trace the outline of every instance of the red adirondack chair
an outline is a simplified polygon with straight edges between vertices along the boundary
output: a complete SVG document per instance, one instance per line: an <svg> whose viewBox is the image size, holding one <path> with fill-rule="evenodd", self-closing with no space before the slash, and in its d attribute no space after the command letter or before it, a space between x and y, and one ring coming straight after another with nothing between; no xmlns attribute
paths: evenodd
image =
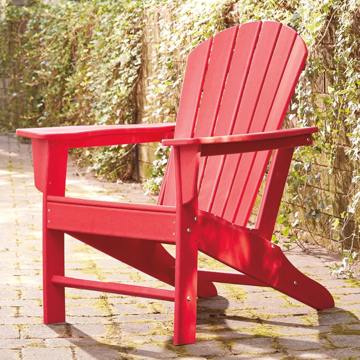
<svg viewBox="0 0 360 360"><path fill-rule="evenodd" d="M220 282L271 287L316 309L325 309L334 306L333 298L326 289L297 270L286 258L280 248L270 242L294 147L311 144L315 127L279 130L299 76L304 67L307 51L303 40L290 28L275 22L252 22L225 30L197 47L189 56L176 126L172 124L115 126L84 126L17 130L18 135L32 138L36 188L43 192L43 259L44 323L65 322L65 306L64 287L71 287L175 301L174 344L195 343L197 298L217 295L213 282ZM68 148L161 141L166 145L174 146L157 205L120 203L86 200L64 197ZM69 235L133 267L175 287L175 291L77 279L64 276L64 232ZM224 263L239 272L222 272L197 269L198 250ZM255 228L250 230L246 226L271 154L274 150ZM176 244L176 261L163 247L161 243Z"/></svg>

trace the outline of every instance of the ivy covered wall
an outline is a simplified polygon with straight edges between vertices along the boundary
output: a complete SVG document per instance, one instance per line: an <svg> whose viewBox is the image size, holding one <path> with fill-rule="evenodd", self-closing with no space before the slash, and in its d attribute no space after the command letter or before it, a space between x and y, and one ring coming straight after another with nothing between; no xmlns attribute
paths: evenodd
<svg viewBox="0 0 360 360"><path fill-rule="evenodd" d="M280 230L299 246L304 246L303 239L329 244L334 248L347 246L347 267L337 271L349 271L355 247L359 248L360 146L359 103L360 89L359 18L360 0L163 0L136 1L132 0L94 0L48 4L35 1L25 8L9 7L2 11L0 25L0 94L7 103L0 106L0 127L2 131L13 131L16 127L175 121L186 58L190 51L207 38L228 27L251 20L276 20L294 28L304 38L309 50L307 65L295 93L284 126L319 126L320 131L315 140L315 147L297 149L278 221ZM132 148L119 146L92 151L88 149L74 153L80 164L111 180L128 177L135 173L134 160L135 153ZM141 178L151 177L146 186L151 190L159 188L167 158L167 149L152 145L137 148Z"/></svg>

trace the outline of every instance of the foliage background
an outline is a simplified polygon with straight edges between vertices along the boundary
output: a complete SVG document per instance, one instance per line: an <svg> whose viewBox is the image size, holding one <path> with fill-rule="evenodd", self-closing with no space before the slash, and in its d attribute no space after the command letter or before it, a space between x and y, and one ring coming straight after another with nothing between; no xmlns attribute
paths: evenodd
<svg viewBox="0 0 360 360"><path fill-rule="evenodd" d="M302 238L317 243L326 241L343 252L344 262L333 269L336 273L351 276L359 245L360 153L359 97L360 91L359 42L359 16L360 0L203 0L95 1L61 2L55 5L45 5L38 1L25 8L8 7L4 9L0 23L0 73L2 78L11 77L6 108L1 114L0 125L2 131L13 131L16 127L175 121L186 57L193 48L205 39L230 26L252 20L276 20L294 28L304 38L309 50L307 66L298 85L284 126L319 126L320 131L315 140L315 147L297 149L278 220L283 234L290 236L290 240L305 248ZM112 147L77 152L80 163L87 163L100 175L112 180L129 176L132 171L131 150L127 147ZM153 166L151 179L147 183L148 190L157 190L161 183L168 150L160 146ZM138 91L141 83L145 89Z"/></svg>

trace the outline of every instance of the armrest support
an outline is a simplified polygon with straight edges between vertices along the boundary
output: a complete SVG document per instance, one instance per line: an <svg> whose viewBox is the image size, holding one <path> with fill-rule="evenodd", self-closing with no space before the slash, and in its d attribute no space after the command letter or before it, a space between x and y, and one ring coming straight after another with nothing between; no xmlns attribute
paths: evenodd
<svg viewBox="0 0 360 360"><path fill-rule="evenodd" d="M112 125L90 126L71 126L29 129L18 129L16 133L20 136L39 140L58 141L66 142L68 148L90 147L99 146L104 146L150 142L156 142L164 139L173 138L175 124L141 124L137 125Z"/></svg>
<svg viewBox="0 0 360 360"><path fill-rule="evenodd" d="M235 135L208 137L180 139L173 139L163 140L163 144L167 146L183 146L198 145L202 156L208 156L250 152L294 147L304 145L312 145L312 134L318 131L318 127L308 127L306 128L298 128L258 133L254 133Z"/></svg>
<svg viewBox="0 0 360 360"><path fill-rule="evenodd" d="M35 185L37 189L47 194L60 196L64 193L65 189L66 168L68 152L69 148L104 146L150 142L158 142L165 138L172 138L174 133L175 124L145 124L143 125L120 125L88 126L73 126L27 129L17 129L17 135L30 138L32 139L34 169ZM54 187L55 179L59 182L58 186ZM51 189L47 188L51 185Z"/></svg>

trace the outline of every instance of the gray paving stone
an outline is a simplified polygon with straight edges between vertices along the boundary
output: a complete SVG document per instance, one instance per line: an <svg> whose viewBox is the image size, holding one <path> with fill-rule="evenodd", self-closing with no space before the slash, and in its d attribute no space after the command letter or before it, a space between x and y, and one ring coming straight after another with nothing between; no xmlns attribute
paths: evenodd
<svg viewBox="0 0 360 360"><path fill-rule="evenodd" d="M317 335L320 333L330 333L333 327L329 326L313 326L315 327L307 326L296 326L294 327L278 327L277 330L280 333L284 335L302 335L300 336L307 335Z"/></svg>
<svg viewBox="0 0 360 360"><path fill-rule="evenodd" d="M210 357L228 355L229 351L221 347L221 343L216 341L206 341L202 342L200 341L194 344L186 345L186 348L189 354L195 356L203 356L207 357L212 356Z"/></svg>
<svg viewBox="0 0 360 360"><path fill-rule="evenodd" d="M257 309L256 311L259 313L271 314L276 315L297 315L297 316L301 315L305 315L314 313L313 309L309 307L304 306L302 307L293 307L267 308Z"/></svg>
<svg viewBox="0 0 360 360"><path fill-rule="evenodd" d="M21 337L26 339L27 338L33 338L46 339L51 338L64 337L67 333L68 331L66 325L62 324L53 324L49 325L28 325L24 327L22 327L21 333Z"/></svg>
<svg viewBox="0 0 360 360"><path fill-rule="evenodd" d="M1 289L0 294L0 299L12 299L16 297L17 297L17 295L16 291L11 290L7 290Z"/></svg>
<svg viewBox="0 0 360 360"><path fill-rule="evenodd" d="M260 298L252 298L246 299L245 304L247 306L250 308L265 308L267 309L271 307L275 307L277 308L286 305L285 299L277 297L276 298L272 297L273 298L266 297L262 297Z"/></svg>
<svg viewBox="0 0 360 360"><path fill-rule="evenodd" d="M355 303L360 304L360 288L358 292L359 293L350 294L341 296L340 300L338 302L342 304L345 303Z"/></svg>
<svg viewBox="0 0 360 360"><path fill-rule="evenodd" d="M319 313L318 320L318 324L321 325L333 325L351 322L355 320L354 319L351 315L346 313L347 312L335 312L337 313L329 314L323 313Z"/></svg>
<svg viewBox="0 0 360 360"><path fill-rule="evenodd" d="M155 325L155 323L134 323L128 322L130 323L122 323L121 325L121 329L124 333L139 334L145 334L152 331L152 330Z"/></svg>
<svg viewBox="0 0 360 360"><path fill-rule="evenodd" d="M100 310L93 306L88 306L84 305L78 306L72 306L70 305L66 307L66 313L71 316L104 316L109 315L108 311L104 311Z"/></svg>
<svg viewBox="0 0 360 360"><path fill-rule="evenodd" d="M0 360L19 360L20 358L20 351L15 350L1 349L0 350Z"/></svg>
<svg viewBox="0 0 360 360"><path fill-rule="evenodd" d="M275 345L273 340L274 339L261 337L262 338L258 338L246 339L237 341L235 345L233 346L232 351L233 354L264 354L276 352L275 351L271 346Z"/></svg>
<svg viewBox="0 0 360 360"><path fill-rule="evenodd" d="M284 360L288 358L283 355L285 354L272 353L268 355L253 356L255 355L240 355L242 354L237 355L222 357L221 360L234 360L238 359L255 360Z"/></svg>
<svg viewBox="0 0 360 360"><path fill-rule="evenodd" d="M0 325L0 338L5 339L16 339L20 338L19 331L18 327L15 325Z"/></svg>
<svg viewBox="0 0 360 360"><path fill-rule="evenodd" d="M41 348L26 348L22 350L22 359L25 360L50 360L48 359L55 360L73 360L73 358L72 353L70 349L61 349Z"/></svg>
<svg viewBox="0 0 360 360"><path fill-rule="evenodd" d="M46 339L45 342L45 346L48 348L62 348L74 346L81 347L86 347L99 345L98 341L92 338L76 338L70 337L72 338L64 338Z"/></svg>
<svg viewBox="0 0 360 360"><path fill-rule="evenodd" d="M289 351L289 355L294 357L297 359L305 359L309 360L325 359L337 360L342 359L344 360L349 359L358 359L360 356L360 351L347 348L343 349L325 349L306 351Z"/></svg>
<svg viewBox="0 0 360 360"><path fill-rule="evenodd" d="M0 339L0 349L20 349L27 346L42 346L44 345L42 340L36 339Z"/></svg>
<svg viewBox="0 0 360 360"><path fill-rule="evenodd" d="M318 349L327 344L325 341L317 339L316 337L311 337L303 335L303 336L295 337L297 336L291 337L281 338L278 340L280 345L284 346L285 347L290 350L294 350L296 351L301 350Z"/></svg>
<svg viewBox="0 0 360 360"><path fill-rule="evenodd" d="M101 346L93 346L89 347L85 347L77 348L75 350L75 354L76 360L87 360L94 359L96 360L101 359L112 360L123 359L123 358L122 354L115 350L106 348L107 347Z"/></svg>
<svg viewBox="0 0 360 360"><path fill-rule="evenodd" d="M358 347L360 350L360 334L354 335L346 334L348 335L328 335L329 338L333 341L336 346L343 347Z"/></svg>
<svg viewBox="0 0 360 360"><path fill-rule="evenodd" d="M42 317L43 315L43 308L38 306L39 307L29 307L25 306L27 307L20 307L20 313L22 316L33 317Z"/></svg>
<svg viewBox="0 0 360 360"><path fill-rule="evenodd" d="M295 249L285 253L296 266L313 277L317 278L335 294L340 294L339 307L318 313L293 299L281 297L278 292L268 288L240 286L246 295L242 300L233 300L231 290L225 285L218 285L219 297L198 300L198 343L173 349L167 347L172 341L174 304L170 303L110 294L106 295L108 307L99 307L98 301L104 297L102 293L76 289L67 289L67 324L46 326L42 324L41 205L42 194L34 188L30 144L18 144L14 139L0 135L0 189L2 205L0 217L7 224L0 233L0 360L5 356L10 360L19 355L23 359L98 359L172 359L203 360L208 358L226 360L239 359L280 359L288 356L276 350L278 343L289 348L289 355L298 358L343 358L347 356L360 357L358 349L353 349L354 335L336 335L332 333L332 326L340 325L358 331L360 324L360 288L352 288L345 280L331 278L322 260ZM66 235L66 276L99 280L99 273L90 271L95 266L107 280L133 284L137 271L71 238ZM143 195L140 186L121 185L101 183L89 177L77 177L70 160L68 170L67 195L83 197L86 191L88 198L134 202L142 199L145 203L153 201ZM316 340L320 331L338 346L347 346L342 349L330 350L326 347L309 350L308 345L314 346L328 344L322 340ZM261 327L282 334L279 339L253 336ZM161 286L159 282L146 275L141 275L136 285ZM315 251L329 258L327 251L313 247ZM233 353L227 350L233 345ZM168 247L172 254L174 248ZM131 351L134 344L138 347ZM187 356L182 352L185 347Z"/></svg>
<svg viewBox="0 0 360 360"><path fill-rule="evenodd" d="M206 358L202 357L178 357L175 359L180 360L207 360ZM162 359L165 360L174 359L172 358L167 358L165 359L166 358Z"/></svg>
<svg viewBox="0 0 360 360"><path fill-rule="evenodd" d="M129 352L129 354L134 355L142 359L163 358L173 358L178 357L176 353L170 350L165 349L153 344L144 344L133 350Z"/></svg>
<svg viewBox="0 0 360 360"><path fill-rule="evenodd" d="M79 324L75 326L71 326L71 331L72 337L81 337L79 338L90 337L103 336L107 333L107 329L104 325L100 324Z"/></svg>
<svg viewBox="0 0 360 360"><path fill-rule="evenodd" d="M79 324L104 324L113 323L113 321L112 317L106 317L100 316L96 317L74 316L67 316L66 319L67 323L76 326Z"/></svg>

